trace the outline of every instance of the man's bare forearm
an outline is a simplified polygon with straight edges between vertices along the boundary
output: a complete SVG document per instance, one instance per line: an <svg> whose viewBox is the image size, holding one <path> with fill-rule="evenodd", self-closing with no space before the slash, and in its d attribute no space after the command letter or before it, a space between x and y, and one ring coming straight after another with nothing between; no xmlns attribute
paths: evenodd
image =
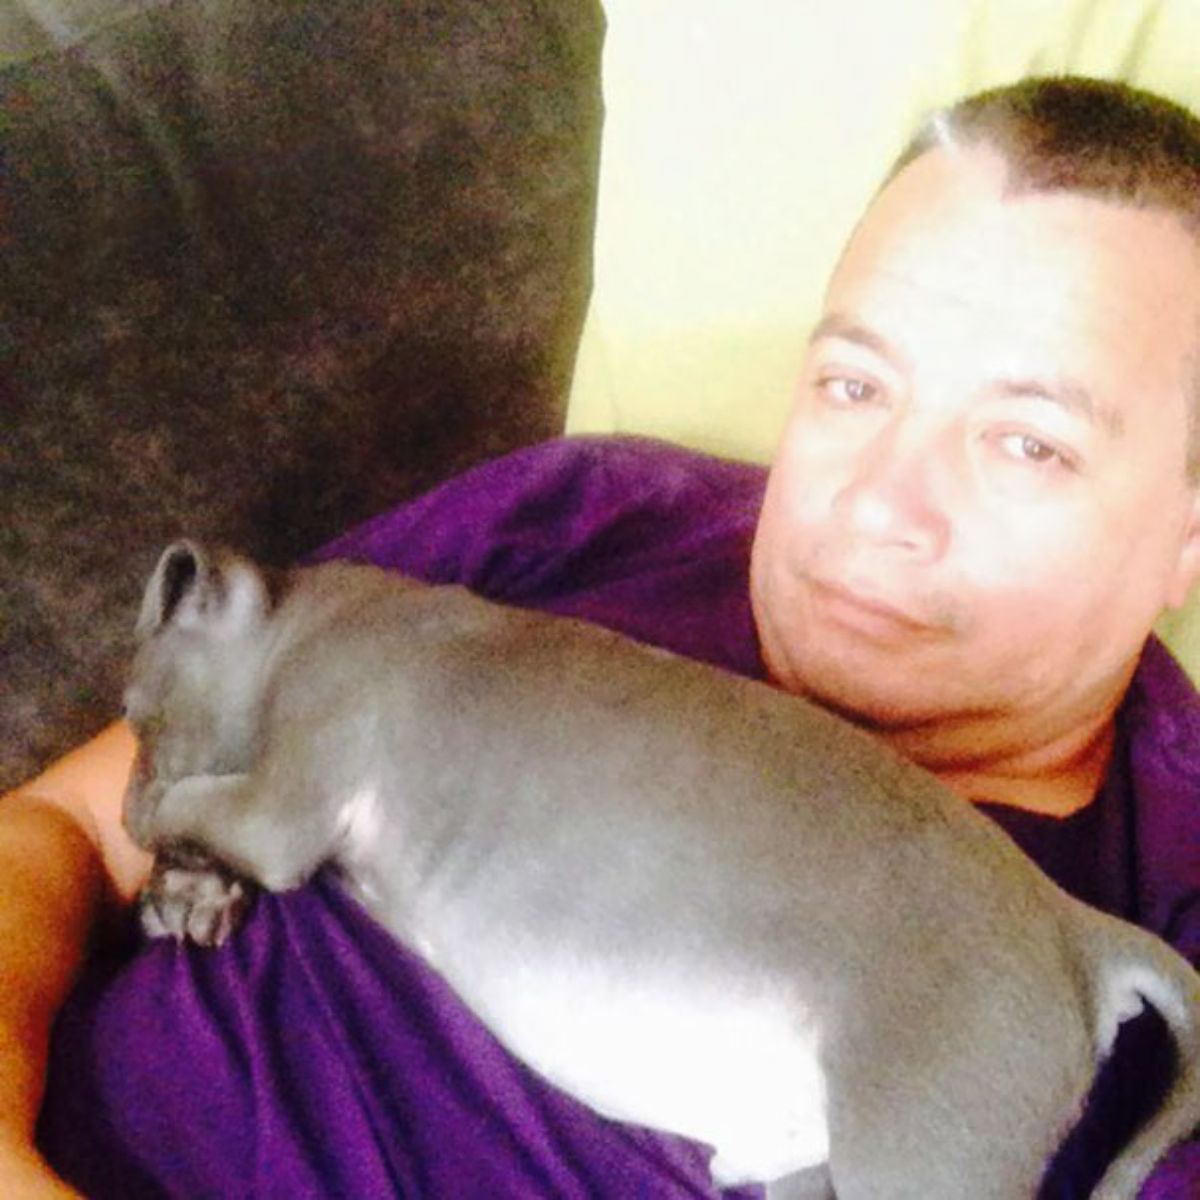
<svg viewBox="0 0 1200 1200"><path fill-rule="evenodd" d="M117 725L13 793L0 798L0 1195L50 1198L72 1194L56 1182L34 1151L33 1135L44 1091L50 1033L54 1019L80 968L102 913L129 900L145 876L146 858L129 843L120 826L120 800L133 749L128 731Z"/></svg>
<svg viewBox="0 0 1200 1200"><path fill-rule="evenodd" d="M8 1171L12 1173L23 1160L34 1171L38 1163L30 1158L34 1127L42 1097L51 1024L77 972L101 906L103 891L101 859L94 845L68 814L51 803L17 794L0 800L0 1150L13 1156ZM14 1195L15 1182L2 1176L5 1195Z"/></svg>

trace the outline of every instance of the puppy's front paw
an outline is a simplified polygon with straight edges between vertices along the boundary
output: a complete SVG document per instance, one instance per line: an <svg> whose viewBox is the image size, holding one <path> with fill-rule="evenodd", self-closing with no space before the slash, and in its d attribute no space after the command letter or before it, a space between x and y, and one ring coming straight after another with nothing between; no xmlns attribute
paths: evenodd
<svg viewBox="0 0 1200 1200"><path fill-rule="evenodd" d="M140 896L139 913L142 928L149 937L171 937L209 947L221 946L241 924L255 898L255 885L235 875L221 864L197 851L176 848L158 855L151 876Z"/></svg>

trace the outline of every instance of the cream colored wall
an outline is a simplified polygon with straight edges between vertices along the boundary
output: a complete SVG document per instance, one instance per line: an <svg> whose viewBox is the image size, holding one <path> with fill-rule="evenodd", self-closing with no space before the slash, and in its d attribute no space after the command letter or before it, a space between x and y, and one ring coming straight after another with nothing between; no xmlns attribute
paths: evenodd
<svg viewBox="0 0 1200 1200"><path fill-rule="evenodd" d="M736 457L768 460L788 407L794 370L835 257L884 170L925 112L963 93L1028 75L1063 71L1119 78L1157 90L1200 111L1200 0L813 0L606 0L605 121L595 242L595 286L577 363L568 418L568 430L643 432ZM1164 630L1195 676L1200 678L1200 599Z"/></svg>

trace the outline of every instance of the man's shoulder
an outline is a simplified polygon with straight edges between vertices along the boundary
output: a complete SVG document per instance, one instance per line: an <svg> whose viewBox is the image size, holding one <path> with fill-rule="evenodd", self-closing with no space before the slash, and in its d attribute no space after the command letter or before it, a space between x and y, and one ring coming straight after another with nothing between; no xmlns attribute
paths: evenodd
<svg viewBox="0 0 1200 1200"><path fill-rule="evenodd" d="M628 437L564 437L517 451L481 464L351 531L323 549L317 556L363 559L437 582L459 582L498 598L534 602L565 579L578 582L580 574L633 569L655 555L679 553L699 539L746 534L753 529L765 480L765 469L653 439Z"/></svg>
<svg viewBox="0 0 1200 1200"><path fill-rule="evenodd" d="M540 523L554 524L586 514L601 522L631 514L658 514L693 523L727 514L755 519L766 479L766 468L647 436L566 436L525 449L482 465L452 483L461 499L480 494L485 503L528 513Z"/></svg>
<svg viewBox="0 0 1200 1200"><path fill-rule="evenodd" d="M1138 753L1155 758L1191 782L1193 799L1200 798L1196 789L1200 787L1200 692L1181 666L1158 638L1151 635L1145 646L1118 717L1123 733Z"/></svg>
<svg viewBox="0 0 1200 1200"><path fill-rule="evenodd" d="M519 450L477 466L351 530L316 553L315 559L349 558L399 570L433 582L462 583L494 598L537 604L551 599L563 589L653 570L664 561L706 557L715 546L749 546L766 479L766 468L643 437L564 437Z"/></svg>
<svg viewBox="0 0 1200 1200"><path fill-rule="evenodd" d="M1128 851L1137 895L1136 920L1167 938L1193 962L1200 962L1200 858L1195 851L1200 839L1200 694L1183 670L1157 638L1150 639L1145 648L1118 719L1124 751L1120 758L1128 783Z"/></svg>

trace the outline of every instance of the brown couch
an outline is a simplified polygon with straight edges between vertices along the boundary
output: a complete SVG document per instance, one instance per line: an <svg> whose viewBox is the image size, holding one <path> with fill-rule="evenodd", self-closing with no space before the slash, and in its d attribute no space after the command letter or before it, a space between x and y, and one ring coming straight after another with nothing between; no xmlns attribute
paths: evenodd
<svg viewBox="0 0 1200 1200"><path fill-rule="evenodd" d="M286 562L345 526L474 462L558 432L590 279L590 244L601 113L599 63L604 24L598 0L358 0L182 0L171 4L104 0L0 0L0 270L0 398L3 404L3 702L0 706L1 782L9 785L116 715L138 592L163 542L183 532L225 541L272 562Z"/></svg>

